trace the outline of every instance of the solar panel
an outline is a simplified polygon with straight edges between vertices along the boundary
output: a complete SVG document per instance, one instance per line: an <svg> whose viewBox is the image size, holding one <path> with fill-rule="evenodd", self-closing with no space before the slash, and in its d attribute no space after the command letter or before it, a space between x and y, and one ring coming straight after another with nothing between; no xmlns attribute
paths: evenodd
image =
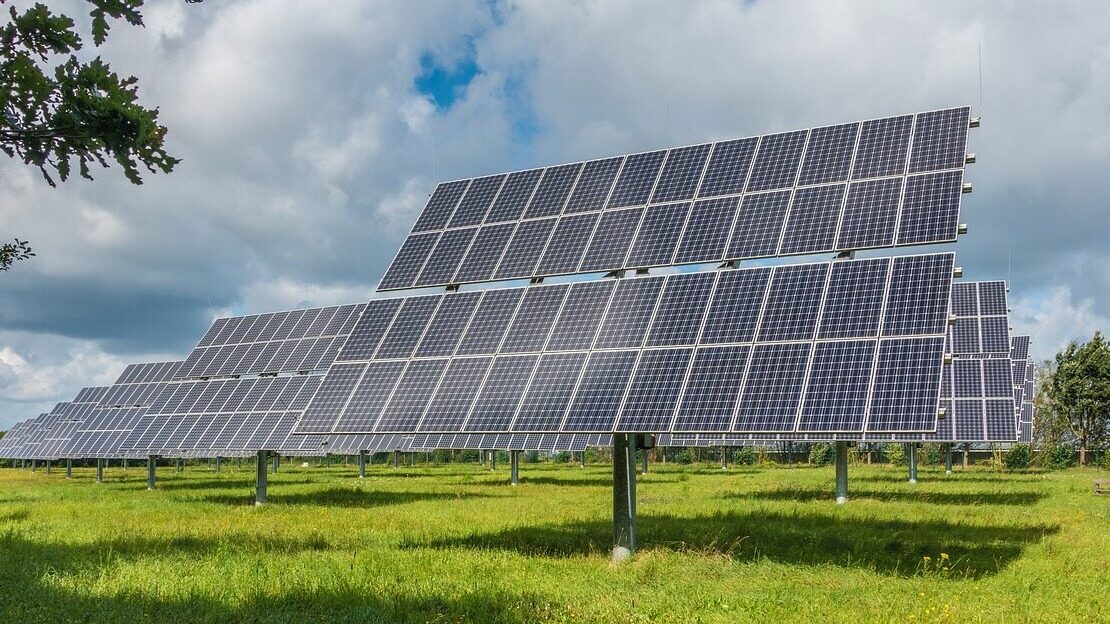
<svg viewBox="0 0 1110 624"><path fill-rule="evenodd" d="M952 285L952 305L955 322L951 329L951 352L956 355L966 355L1011 356L1011 342L1009 334L1007 287L1004 281L986 281L982 282L963 282Z"/></svg>
<svg viewBox="0 0 1110 624"><path fill-rule="evenodd" d="M670 149L440 184L379 286L383 290L656 266L936 243L956 240L970 110L966 107ZM653 208L697 198L693 208L679 204L664 212Z"/></svg>
<svg viewBox="0 0 1110 624"><path fill-rule="evenodd" d="M346 434L439 432L446 433L531 433L649 431L828 434L926 433L935 429L954 258L952 254L925 255L762 267L517 288L406 299L404 303L468 296L474 311L464 331L456 314L427 314L433 320L414 322L424 336L461 333L460 347L411 356L407 348L398 355L407 359L406 371L384 371L389 380L373 385L373 396L390 396L384 407L341 397L355 395L365 373L337 363L305 415L302 432ZM396 353L381 349L365 362L376 365Z"/></svg>

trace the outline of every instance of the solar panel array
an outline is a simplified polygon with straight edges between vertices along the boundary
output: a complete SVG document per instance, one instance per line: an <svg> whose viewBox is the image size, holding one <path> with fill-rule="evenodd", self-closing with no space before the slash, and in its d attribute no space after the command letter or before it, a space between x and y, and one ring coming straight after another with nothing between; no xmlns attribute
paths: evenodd
<svg viewBox="0 0 1110 624"><path fill-rule="evenodd" d="M363 309L363 304L346 305L224 318L215 321L176 373L174 379L203 378L251 374L268 374L306 372L328 368Z"/></svg>
<svg viewBox="0 0 1110 624"><path fill-rule="evenodd" d="M1014 386L1015 405L1019 408L1018 421L1019 441L1027 443L1032 442L1035 419L1035 385L1036 367L1029 353L1030 337L1026 336L1014 336L1011 340L1012 379Z"/></svg>
<svg viewBox="0 0 1110 624"><path fill-rule="evenodd" d="M616 431L930 431L935 424L954 255L926 255L740 269L371 301L297 428L302 433L606 433Z"/></svg>
<svg viewBox="0 0 1110 624"><path fill-rule="evenodd" d="M954 283L952 291L952 312L955 318L950 337L950 352L956 355L1009 357L1011 350L1009 331L1007 293L1008 289L1004 281Z"/></svg>
<svg viewBox="0 0 1110 624"><path fill-rule="evenodd" d="M956 241L970 109L965 107L671 149L442 183L437 187L377 288L384 290L641 268Z"/></svg>
<svg viewBox="0 0 1110 624"><path fill-rule="evenodd" d="M332 436L327 446L329 454L351 454L360 452L405 451L423 452L450 449L542 451L547 452L573 451L612 446L612 435L606 434L445 434L364 434Z"/></svg>

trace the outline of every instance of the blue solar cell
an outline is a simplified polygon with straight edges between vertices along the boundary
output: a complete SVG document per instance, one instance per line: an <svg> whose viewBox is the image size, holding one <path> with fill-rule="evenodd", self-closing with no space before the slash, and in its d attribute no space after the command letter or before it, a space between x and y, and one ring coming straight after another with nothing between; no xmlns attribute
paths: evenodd
<svg viewBox="0 0 1110 624"><path fill-rule="evenodd" d="M535 272L538 275L554 275L573 272L577 270L598 220L598 212L564 216L560 218Z"/></svg>
<svg viewBox="0 0 1110 624"><path fill-rule="evenodd" d="M1016 419L1012 399L989 399L984 402L985 412L986 435L989 440L996 441L1015 441L1019 438L1017 429L1020 425Z"/></svg>
<svg viewBox="0 0 1110 624"><path fill-rule="evenodd" d="M617 421L616 430L638 432L666 431L670 428L693 353L693 348L649 349L642 353L629 387L628 394Z"/></svg>
<svg viewBox="0 0 1110 624"><path fill-rule="evenodd" d="M979 306L979 314L984 316L993 315L1004 315L1008 314L1007 291L1006 283L1002 281L987 281L976 283L980 305Z"/></svg>
<svg viewBox="0 0 1110 624"><path fill-rule="evenodd" d="M485 223L495 223L507 221L514 221L520 218L523 213L537 186L544 171L542 168L530 170L515 172L508 175L485 219Z"/></svg>
<svg viewBox="0 0 1110 624"><path fill-rule="evenodd" d="M836 242L836 249L852 249L890 246L894 244L895 229L902 186L902 178L891 178L856 183L852 184L849 190Z"/></svg>
<svg viewBox="0 0 1110 624"><path fill-rule="evenodd" d="M726 258L734 259L773 256L777 253L791 194L790 190L777 192L753 195L746 195L743 199L726 253Z"/></svg>
<svg viewBox="0 0 1110 624"><path fill-rule="evenodd" d="M1008 319L1003 316L1001 317L984 317L979 320L982 352L996 354L1009 354L1009 342Z"/></svg>
<svg viewBox="0 0 1110 624"><path fill-rule="evenodd" d="M754 347L732 430L740 432L788 432L794 429L811 349L811 343L791 343L787 344L761 344Z"/></svg>
<svg viewBox="0 0 1110 624"><path fill-rule="evenodd" d="M960 201L963 184L963 170L907 177L905 196L899 221L897 243L900 245L955 241L957 237Z"/></svg>
<svg viewBox="0 0 1110 624"><path fill-rule="evenodd" d="M750 350L748 346L699 347L693 358L691 369L681 401L677 411L673 429L677 431L727 431L731 425L741 389Z"/></svg>
<svg viewBox="0 0 1110 624"><path fill-rule="evenodd" d="M600 210L605 204L608 198L615 179L621 167L624 157L616 157L607 159L591 161L585 164L572 193L564 209L564 213L574 213Z"/></svg>
<svg viewBox="0 0 1110 624"><path fill-rule="evenodd" d="M756 326L765 296L771 272L771 268L758 268L725 271L721 272L709 309L700 343L707 344L741 342L751 342L754 337Z"/></svg>
<svg viewBox="0 0 1110 624"><path fill-rule="evenodd" d="M775 267L758 335L759 341L770 341L812 339L814 335L819 311L829 271L829 264L812 264Z"/></svg>
<svg viewBox="0 0 1110 624"><path fill-rule="evenodd" d="M984 403L980 400L954 400L955 436L957 440L966 440L971 441L985 439L985 420Z"/></svg>
<svg viewBox="0 0 1110 624"><path fill-rule="evenodd" d="M311 433L331 431L333 426L339 418L343 408L367 366L366 364L336 364L330 368L316 395L304 413L298 426L300 430ZM224 408L233 411L238 402L230 398Z"/></svg>
<svg viewBox="0 0 1110 624"><path fill-rule="evenodd" d="M740 197L728 197L696 202L693 206L689 220L685 228L674 260L675 264L718 261L724 257L724 251L735 220Z"/></svg>
<svg viewBox="0 0 1110 624"><path fill-rule="evenodd" d="M380 282L378 288L384 290L406 288L411 287L440 235L437 231L425 234L411 235L405 240L393 261Z"/></svg>
<svg viewBox="0 0 1110 624"><path fill-rule="evenodd" d="M479 392L465 424L462 429L466 431L507 431L522 399L526 387L538 360L539 355L523 355L519 356L500 356L495 359Z"/></svg>
<svg viewBox="0 0 1110 624"><path fill-rule="evenodd" d="M946 330L954 264L954 255L950 253L894 258L882 332L883 336L942 334Z"/></svg>
<svg viewBox="0 0 1110 624"><path fill-rule="evenodd" d="M619 409L626 392L639 352L633 351L617 351L595 352L590 355L576 392L568 410L563 430L568 431L595 431L612 429Z"/></svg>
<svg viewBox="0 0 1110 624"><path fill-rule="evenodd" d="M583 163L573 163L546 169L525 213L525 218L553 216L560 214L583 167Z"/></svg>
<svg viewBox="0 0 1110 624"><path fill-rule="evenodd" d="M967 136L969 125L970 109L965 107L927 112L918 114L915 126L909 166L910 173L959 168L963 167L965 161Z"/></svg>
<svg viewBox="0 0 1110 624"><path fill-rule="evenodd" d="M860 126L859 122L812 129L798 181L799 185L819 184L843 181L848 178Z"/></svg>
<svg viewBox="0 0 1110 624"><path fill-rule="evenodd" d="M518 225L494 273L495 279L529 277L533 274L540 255L556 222L554 218L532 221L524 221Z"/></svg>
<svg viewBox="0 0 1110 624"><path fill-rule="evenodd" d="M446 225L470 181L465 179L451 182L440 183L436 188L413 228L412 232L422 232L440 229Z"/></svg>
<svg viewBox="0 0 1110 624"><path fill-rule="evenodd" d="M446 366L448 360L440 359L430 360L411 360L395 386L393 393L386 405L382 414L375 427L375 432L404 432L413 430L419 421Z"/></svg>
<svg viewBox="0 0 1110 624"><path fill-rule="evenodd" d="M562 422L577 383L584 366L587 354L580 352L546 354L542 355L524 397L512 426L512 431L556 431Z"/></svg>
<svg viewBox="0 0 1110 624"><path fill-rule="evenodd" d="M979 324L976 318L970 317L968 318L957 318L955 323L951 329L951 341L950 348L952 353L957 354L977 354L983 352L979 334Z"/></svg>
<svg viewBox="0 0 1110 624"><path fill-rule="evenodd" d="M666 278L661 277L625 279L619 282L597 337L595 348L600 349L641 347Z"/></svg>
<svg viewBox="0 0 1110 624"><path fill-rule="evenodd" d="M690 204L669 204L648 207L630 250L625 265L629 267L646 267L672 264L676 248L690 211Z"/></svg>
<svg viewBox="0 0 1110 624"><path fill-rule="evenodd" d="M698 197L703 198L734 194L742 192L746 185L756 148L759 142L759 136L722 142L714 144L711 157L698 192Z"/></svg>
<svg viewBox="0 0 1110 624"><path fill-rule="evenodd" d="M442 234L436 245L430 254L414 285L418 287L442 284L451 282L452 278L469 248L477 230L474 226L469 228L448 230Z"/></svg>
<svg viewBox="0 0 1110 624"><path fill-rule="evenodd" d="M496 354L523 294L523 289L486 290L458 347L456 355Z"/></svg>
<svg viewBox="0 0 1110 624"><path fill-rule="evenodd" d="M483 222L487 213L506 178L505 174L501 174L473 179L470 184L450 220L448 226L453 228L479 225Z"/></svg>
<svg viewBox="0 0 1110 624"><path fill-rule="evenodd" d="M852 338L875 337L878 333L880 317L891 261L886 258L833 263L830 273L829 284L821 317L818 338Z"/></svg>
<svg viewBox="0 0 1110 624"><path fill-rule="evenodd" d="M651 198L651 203L661 203L692 199L697 189L711 149L713 144L698 145L673 149L669 151L666 162L663 168Z"/></svg>
<svg viewBox="0 0 1110 624"><path fill-rule="evenodd" d="M537 352L543 349L570 285L560 284L527 288L506 335L500 349L501 353Z"/></svg>
<svg viewBox="0 0 1110 624"><path fill-rule="evenodd" d="M616 281L575 282L571 287L545 348L549 351L590 349L616 286Z"/></svg>
<svg viewBox="0 0 1110 624"><path fill-rule="evenodd" d="M411 356L424 332L442 297L441 295L432 295L405 299L393 323L384 337L375 354L376 359L397 358L407 358Z"/></svg>
<svg viewBox="0 0 1110 624"><path fill-rule="evenodd" d="M482 295L480 291L469 292L444 295L443 299L431 321L415 353L417 357L449 356L453 354L462 337L463 332L469 323Z"/></svg>
<svg viewBox="0 0 1110 624"><path fill-rule="evenodd" d="M583 272L622 269L625 265L625 260L644 213L644 208L630 208L603 212L578 270Z"/></svg>
<svg viewBox="0 0 1110 624"><path fill-rule="evenodd" d="M913 114L903 116L877 119L864 122L855 158L852 179L859 179L880 177L905 174L908 151L913 123Z"/></svg>
<svg viewBox="0 0 1110 624"><path fill-rule="evenodd" d="M983 396L990 398L1009 398L1013 396L1012 370L1009 359L998 358L981 360L983 371Z"/></svg>
<svg viewBox="0 0 1110 624"><path fill-rule="evenodd" d="M799 189L795 192L788 214L779 251L780 255L812 253L833 250L841 210L844 200L845 185L832 185Z"/></svg>
<svg viewBox="0 0 1110 624"><path fill-rule="evenodd" d="M936 428L939 392L944 351L944 338L908 338L881 341L871 399L867 429L876 432L894 432L931 431Z"/></svg>
<svg viewBox="0 0 1110 624"><path fill-rule="evenodd" d="M458 431L465 420L476 397L487 372L493 360L492 356L456 359L451 361L426 411L419 427L420 431Z"/></svg>
<svg viewBox="0 0 1110 624"><path fill-rule="evenodd" d="M712 273L690 273L667 276L667 282L657 308L647 340L647 346L664 346L693 344L699 334L708 303L715 283L716 275Z"/></svg>
<svg viewBox="0 0 1110 624"><path fill-rule="evenodd" d="M506 248L515 228L515 223L503 223L481 227L454 276L453 281L461 283L487 280L492 278L493 272Z"/></svg>
<svg viewBox="0 0 1110 624"><path fill-rule="evenodd" d="M854 341L820 342L816 344L798 426L798 431L825 432L862 432L863 428L876 345L875 339Z"/></svg>
<svg viewBox="0 0 1110 624"><path fill-rule="evenodd" d="M966 282L952 284L952 313L957 316L961 317L966 316L978 316L979 312L977 283L973 282Z"/></svg>
<svg viewBox="0 0 1110 624"><path fill-rule="evenodd" d="M794 187L798 172L798 168L806 142L808 130L795 131L763 136L761 140L747 185L747 192L766 190Z"/></svg>
<svg viewBox="0 0 1110 624"><path fill-rule="evenodd" d="M667 153L665 150L630 155L626 159L608 202L607 207L614 208L643 205L648 201Z"/></svg>

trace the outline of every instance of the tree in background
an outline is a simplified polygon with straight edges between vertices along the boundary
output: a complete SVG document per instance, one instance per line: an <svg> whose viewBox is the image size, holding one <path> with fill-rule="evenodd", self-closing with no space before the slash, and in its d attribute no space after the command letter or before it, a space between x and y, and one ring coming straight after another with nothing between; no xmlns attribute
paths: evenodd
<svg viewBox="0 0 1110 624"><path fill-rule="evenodd" d="M9 6L8 21L0 29L0 151L38 169L51 187L69 178L74 164L81 176L91 180L90 165L94 163L106 168L113 159L132 183L141 185L140 166L152 173L170 172L179 161L166 153L163 145L166 129L157 123L158 111L138 104L136 77L122 78L98 57L83 62L75 56L84 46L71 17L53 13L41 2L21 12ZM106 40L111 20L121 19L130 25L143 26L140 10L144 0L89 0L93 42L98 47ZM0 270L7 270L13 262L34 256L26 240L0 245Z"/></svg>
<svg viewBox="0 0 1110 624"><path fill-rule="evenodd" d="M1110 346L1100 332L1096 332L1091 340L1083 344L1072 342L1055 356L1054 369L1044 384L1052 415L1056 417L1045 424L1061 429L1065 429L1079 445L1080 465L1086 465L1087 450L1101 445L1107 434L1107 427L1110 422Z"/></svg>

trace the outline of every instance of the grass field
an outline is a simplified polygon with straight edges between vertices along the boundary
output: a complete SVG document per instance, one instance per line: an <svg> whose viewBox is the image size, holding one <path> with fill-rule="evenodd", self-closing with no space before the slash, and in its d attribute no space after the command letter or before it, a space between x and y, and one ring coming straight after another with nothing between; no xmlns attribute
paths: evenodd
<svg viewBox="0 0 1110 624"><path fill-rule="evenodd" d="M92 469L76 470L72 481L55 472L0 469L0 617L6 622L306 622L937 622L1110 622L1110 499L1091 494L1094 470L1005 474L975 468L945 477L942 471L923 467L918 485L905 484L902 468L852 466L850 504L834 506L832 468L733 468L657 466L639 481L640 548L632 561L611 566L611 468L522 463L522 485L509 486L507 466L494 473L477 465L404 468L373 466L361 481L353 467L285 467L270 479L270 505L252 506L253 468L226 467L219 475L206 466L191 466L182 474L160 467L158 491L146 492L144 467L109 468L104 484L95 483Z"/></svg>

